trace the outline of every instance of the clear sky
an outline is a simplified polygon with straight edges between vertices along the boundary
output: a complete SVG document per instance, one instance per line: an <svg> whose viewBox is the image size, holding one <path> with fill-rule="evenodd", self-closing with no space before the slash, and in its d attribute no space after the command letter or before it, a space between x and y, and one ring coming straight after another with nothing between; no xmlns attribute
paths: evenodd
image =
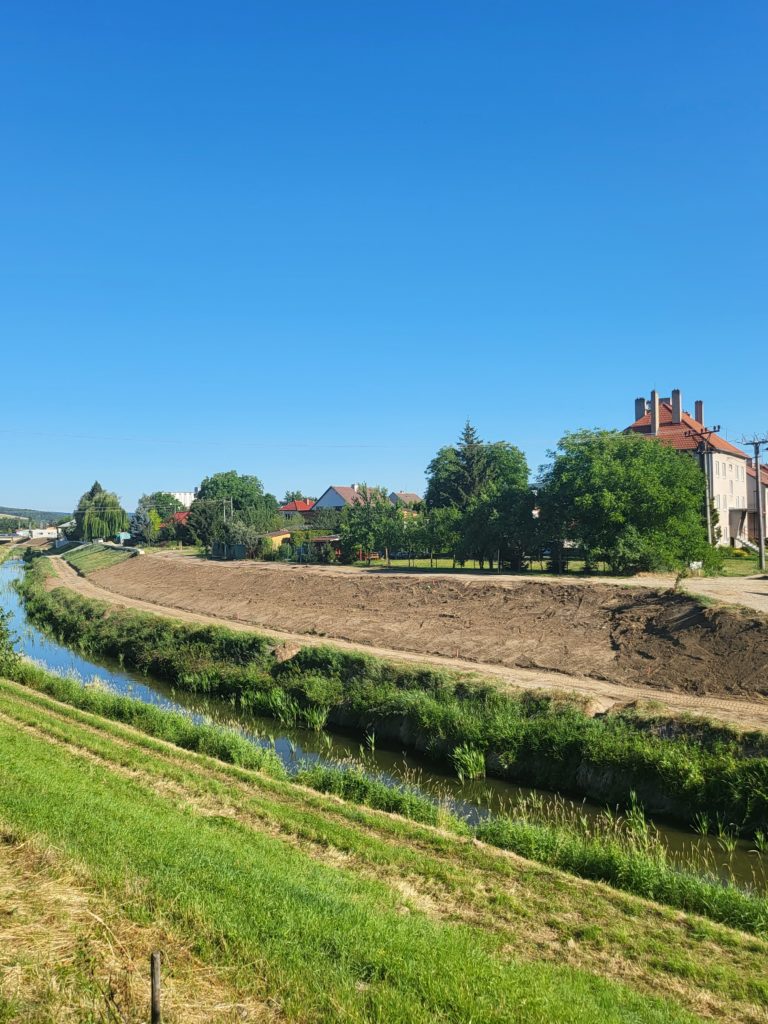
<svg viewBox="0 0 768 1024"><path fill-rule="evenodd" d="M332 1L33 2L0 7L0 444L0 503L67 510L95 477L132 505L145 490L190 488L217 469L256 473L278 497L289 486L317 495L330 483L364 482L421 491L425 466L439 445L453 441L469 416L486 440L507 439L524 449L534 470L564 431L584 426L623 427L631 420L635 395L681 387L686 409L699 397L730 438L768 429L765 395L768 378L768 4L757 2L496 2Z"/></svg>

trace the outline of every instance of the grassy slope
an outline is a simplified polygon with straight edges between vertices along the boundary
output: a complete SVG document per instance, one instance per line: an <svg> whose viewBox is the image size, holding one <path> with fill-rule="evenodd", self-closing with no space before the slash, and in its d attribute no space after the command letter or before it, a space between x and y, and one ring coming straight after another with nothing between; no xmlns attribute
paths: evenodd
<svg viewBox="0 0 768 1024"><path fill-rule="evenodd" d="M133 556L132 552L120 550L99 545L94 545L83 548L79 548L63 555L64 559L76 569L81 575L86 576L95 571L113 566Z"/></svg>
<svg viewBox="0 0 768 1024"><path fill-rule="evenodd" d="M0 816L13 831L45 837L65 858L84 864L96 889L105 888L136 922L166 927L212 968L229 970L230 984L244 1000L278 1000L289 1020L486 1021L672 1021L692 1019L685 1010L740 1021L768 1019L768 943L564 875L414 823L336 801L281 781L185 752L116 725L3 683L0 688Z"/></svg>

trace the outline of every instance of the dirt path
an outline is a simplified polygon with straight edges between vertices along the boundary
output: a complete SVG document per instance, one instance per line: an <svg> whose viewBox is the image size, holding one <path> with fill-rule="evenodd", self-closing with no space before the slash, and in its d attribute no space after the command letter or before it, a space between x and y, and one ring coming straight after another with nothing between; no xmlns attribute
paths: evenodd
<svg viewBox="0 0 768 1024"><path fill-rule="evenodd" d="M81 577L58 556L50 560L57 577L49 582L51 586L64 586L87 597L104 601L116 606L133 608L188 622L224 625L235 630L252 631L256 628L291 647L326 644L376 655L395 662L426 664L483 677L494 681L504 689L533 689L574 692L584 697L594 712L604 711L614 706L651 700L658 701L672 712L704 715L742 728L768 730L768 700L758 697L746 699L665 691L646 686L636 686L575 674L511 667L459 658L405 651L396 648L280 630L236 619L187 610L116 593L97 584L94 580Z"/></svg>

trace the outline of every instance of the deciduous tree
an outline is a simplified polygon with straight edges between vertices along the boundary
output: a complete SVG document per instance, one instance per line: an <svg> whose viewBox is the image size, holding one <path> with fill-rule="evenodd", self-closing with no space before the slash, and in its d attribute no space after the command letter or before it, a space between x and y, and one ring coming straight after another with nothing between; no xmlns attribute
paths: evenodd
<svg viewBox="0 0 768 1024"><path fill-rule="evenodd" d="M597 430L566 434L551 455L551 464L542 471L540 493L542 534L555 544L570 540L581 545L588 566L599 560L605 560L615 572L685 568L692 561L713 562L718 556L708 543L703 517L706 486L704 476L696 461L650 437Z"/></svg>

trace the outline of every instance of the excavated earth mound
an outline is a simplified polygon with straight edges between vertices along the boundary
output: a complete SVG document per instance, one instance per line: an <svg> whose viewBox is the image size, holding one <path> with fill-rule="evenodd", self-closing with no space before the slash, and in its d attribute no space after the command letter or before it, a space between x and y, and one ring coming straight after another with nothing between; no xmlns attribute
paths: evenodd
<svg viewBox="0 0 768 1024"><path fill-rule="evenodd" d="M729 607L703 607L689 596L650 589L540 581L443 578L349 572L263 563L219 563L143 555L90 575L92 582L118 595L269 628L430 655L598 678L614 682L693 693L768 696L768 616Z"/></svg>

